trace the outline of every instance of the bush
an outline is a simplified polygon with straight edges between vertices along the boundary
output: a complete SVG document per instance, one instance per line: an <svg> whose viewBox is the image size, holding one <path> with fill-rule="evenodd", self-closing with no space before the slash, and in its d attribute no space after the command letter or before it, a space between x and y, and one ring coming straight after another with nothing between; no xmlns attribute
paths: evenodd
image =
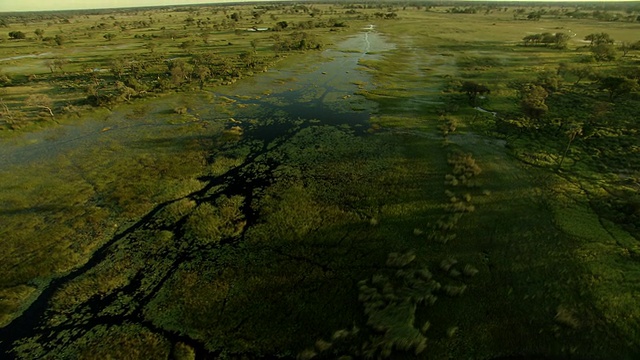
<svg viewBox="0 0 640 360"><path fill-rule="evenodd" d="M26 35L24 32L18 31L11 31L13 32L9 32L8 36L9 34L10 39L26 39Z"/></svg>
<svg viewBox="0 0 640 360"><path fill-rule="evenodd" d="M181 342L179 342L174 346L173 351L173 359L178 360L195 360L196 356L194 349L190 346Z"/></svg>
<svg viewBox="0 0 640 360"><path fill-rule="evenodd" d="M180 114L181 115L186 114L188 110L187 107L181 106L173 109L176 114Z"/></svg>
<svg viewBox="0 0 640 360"><path fill-rule="evenodd" d="M246 225L246 221L241 210L244 200L243 196L231 196L233 197L222 196L216 201L215 206L209 203L200 204L189 216L184 226L185 236L188 240L207 245L207 244L216 243L226 238L232 238L240 235Z"/></svg>

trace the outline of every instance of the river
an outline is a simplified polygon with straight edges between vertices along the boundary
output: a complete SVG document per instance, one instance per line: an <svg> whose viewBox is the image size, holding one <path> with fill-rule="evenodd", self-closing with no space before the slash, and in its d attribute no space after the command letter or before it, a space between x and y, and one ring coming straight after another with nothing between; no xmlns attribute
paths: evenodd
<svg viewBox="0 0 640 360"><path fill-rule="evenodd" d="M272 68L266 72L214 91L210 95L232 99L234 104L229 109L236 118L266 119L276 116L294 119L314 119L333 125L345 122L365 126L371 111L375 111L373 103L366 103L363 98L354 94L359 86L369 86L370 80L366 72L358 70L358 60L365 58L376 58L378 53L392 49L393 45L372 28L345 40L333 47L318 54L307 54L304 59L315 57L315 61L308 63L294 63L285 68ZM143 138L157 128L182 127L190 125L170 122L166 113L172 113L172 105L182 103L185 97L189 97L190 112L199 115L198 120L204 122L229 121L230 115L215 110L202 94L188 94L178 93L164 96L157 99L139 100L134 106L147 108L149 112L140 119L131 119L130 115L132 106L121 106L107 113L102 113L42 130L25 134L15 138L0 140L0 169L50 160L78 149L88 149L94 146L101 146L101 140L124 141Z"/></svg>
<svg viewBox="0 0 640 360"><path fill-rule="evenodd" d="M392 49L393 45L371 27L365 31L349 38L332 48L319 53L296 57L301 60L315 59L309 62L291 63L286 67L275 68L263 73L209 93L187 94L173 94L120 107L99 116L89 117L11 139L3 139L0 148L0 172L55 160L59 157L81 157L83 152L90 152L104 147L105 143L116 142L121 146L137 146L139 140L149 138L160 129L192 128L194 122L201 124L223 124L227 127L237 126L245 129L244 138L262 141L265 149L303 120L309 123L348 127L356 133L364 133L368 128L369 115L376 110L375 104L356 94L358 89L372 86L368 73L359 68L358 62L364 58L375 58L377 53ZM94 252L88 262L66 275L51 281L23 313L6 327L0 329L0 353L9 353L15 341L29 337L40 337L51 340L55 335L47 330L47 308L54 293L68 282L81 276L105 259L110 248L129 234L148 225L156 214L172 201L157 205L153 210L106 242ZM253 187L265 179L238 177L242 170L261 154L250 154L244 164L218 178L203 179L205 186L191 195L204 195L215 185L223 181L231 184L226 191L251 196ZM181 341L189 343L200 352L205 350L188 338L160 329L153 329L174 342ZM194 121L176 122L173 107L188 103L190 117ZM166 268L161 282L155 285L158 290L180 263L177 259ZM137 312L133 317L113 318L113 323L142 319ZM138 118L130 116L137 107L146 109L145 114ZM95 324L90 320L77 329L89 329ZM94 299L89 308L101 307L102 301ZM134 280L130 286L132 295L140 284ZM153 293L144 293L145 302L151 298ZM122 156L117 152L112 152L114 157ZM251 221L251 214L247 213L246 218ZM150 329L154 325L145 323ZM221 109L220 103L227 104Z"/></svg>

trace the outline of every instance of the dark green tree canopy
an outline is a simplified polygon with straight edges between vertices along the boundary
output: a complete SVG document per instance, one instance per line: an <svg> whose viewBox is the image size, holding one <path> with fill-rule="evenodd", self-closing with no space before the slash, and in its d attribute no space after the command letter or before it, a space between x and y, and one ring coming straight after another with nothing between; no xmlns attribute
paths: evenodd
<svg viewBox="0 0 640 360"><path fill-rule="evenodd" d="M487 86L471 81L465 81L460 88L460 92L466 93L469 99L470 105L474 106L476 105L477 97L480 95L490 94L490 90Z"/></svg>
<svg viewBox="0 0 640 360"><path fill-rule="evenodd" d="M20 31L12 31L8 34L11 40L12 39L26 39L26 35L24 32Z"/></svg>

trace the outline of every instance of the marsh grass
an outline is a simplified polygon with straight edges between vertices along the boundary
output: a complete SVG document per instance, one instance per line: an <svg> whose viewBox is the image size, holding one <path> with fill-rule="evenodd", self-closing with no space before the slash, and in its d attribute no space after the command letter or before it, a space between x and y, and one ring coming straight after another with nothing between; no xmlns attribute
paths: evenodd
<svg viewBox="0 0 640 360"><path fill-rule="evenodd" d="M223 239L238 237L247 223L241 210L244 200L243 196L234 196L230 197L222 196L215 204L205 203L198 205L190 214L186 221L183 229L186 240L201 244L205 244L216 243Z"/></svg>
<svg viewBox="0 0 640 360"><path fill-rule="evenodd" d="M606 198L603 187L609 177L591 170L595 163L576 158L556 172L561 132L553 136L528 134L527 127L514 130L490 115L479 115L453 85L468 77L488 85L492 91L481 105L506 117L519 113L518 92L509 82L537 81L537 73L553 71L558 61L572 61L587 51L572 43L569 51L517 45L527 32L570 25L575 32L609 31L627 39L629 24L546 18L538 22L514 20L511 13L447 14L442 7L427 10L397 8L400 20L375 20L376 28L397 43L395 49L360 63L372 76L372 85L359 90L364 97L379 104L369 133L361 136L348 126L334 127L306 120L258 119L231 135L225 122L192 123L118 139L105 132L104 141L53 163L2 171L1 200L10 210L3 214L3 249L12 256L1 266L4 319L15 317L32 294L30 281L44 287L47 280L84 264L104 241L142 217L143 224L105 249L103 260L57 288L45 316L48 327L15 345L20 357L103 358L107 356L141 358L194 357L182 339L172 344L161 333L165 331L187 337L203 347L197 351L250 357L277 356L361 357L492 358L506 354L566 357L634 358L637 329L637 240L591 207L593 193ZM197 102L204 101L218 115L233 117L241 110L231 98L204 96L190 102L176 100L137 119L158 115L169 121L182 121L171 109L180 106L207 115ZM217 50L231 53L243 49L252 35L225 30L209 40ZM619 132L602 130L594 140L603 151L622 144ZM252 138L263 126L282 126L288 130L271 143ZM620 150L606 152L614 165L624 168L636 160L632 156L615 159ZM121 35L108 45L110 54L121 53L126 42ZM176 29L184 26L182 16L159 15ZM373 14L376 9L357 9L351 33L370 20L355 20L359 11ZM632 110L615 108L615 119L631 119ZM300 14L282 13L279 20L294 21ZM168 55L181 52L163 38ZM500 125L510 130L494 139ZM266 51L268 39L260 39L260 49ZM59 342L41 336L52 331ZM291 55L280 64L300 61ZM120 325L100 325L115 318ZM325 41L331 33L316 31ZM91 44L90 37L73 40ZM241 24L252 22L245 13ZM571 156L587 153L577 148ZM150 326L131 324L129 318Z"/></svg>

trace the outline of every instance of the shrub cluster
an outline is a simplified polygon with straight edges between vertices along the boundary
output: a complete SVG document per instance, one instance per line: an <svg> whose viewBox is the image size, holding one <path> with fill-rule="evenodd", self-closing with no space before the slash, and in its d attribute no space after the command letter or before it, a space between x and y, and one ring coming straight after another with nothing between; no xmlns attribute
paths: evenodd
<svg viewBox="0 0 640 360"><path fill-rule="evenodd" d="M298 359L309 359L319 356L326 358L389 358L394 350L409 351L419 355L426 349L427 339L424 335L430 326L429 320L418 328L414 326L416 308L420 305L433 305L437 299L435 292L441 289L441 285L433 279L433 274L425 267L409 267L414 261L416 257L412 252L402 253L389 253L386 264L388 269L386 274L377 273L371 279L359 281L359 300L363 305L371 335L362 345L358 345L354 338L360 332L356 326L351 330L342 329L334 333L331 341L319 340L315 343L315 348L306 350L299 354Z"/></svg>
<svg viewBox="0 0 640 360"><path fill-rule="evenodd" d="M471 153L456 152L449 155L448 159L448 163L453 166L452 174L445 175L445 184L453 186L464 185L470 187L476 186L472 179L481 173L481 168L477 165Z"/></svg>
<svg viewBox="0 0 640 360"><path fill-rule="evenodd" d="M443 123L439 127L442 132L443 136L445 137L451 133L455 132L457 128L458 124L458 121L454 118L445 117L443 118L442 119Z"/></svg>

